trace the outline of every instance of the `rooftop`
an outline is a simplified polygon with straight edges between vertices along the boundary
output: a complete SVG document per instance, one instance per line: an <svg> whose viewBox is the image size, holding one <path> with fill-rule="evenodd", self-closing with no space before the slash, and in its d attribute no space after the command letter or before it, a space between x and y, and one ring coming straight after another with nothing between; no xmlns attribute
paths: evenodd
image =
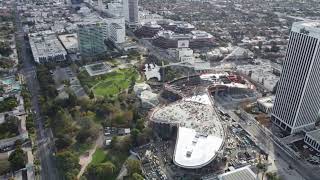
<svg viewBox="0 0 320 180"><path fill-rule="evenodd" d="M246 166L241 168L240 168L223 174L218 176L219 180L257 180L257 175L248 167L250 166Z"/></svg>
<svg viewBox="0 0 320 180"><path fill-rule="evenodd" d="M37 62L39 56L40 57L47 57L52 56L52 57L58 54L62 54L66 55L67 54L66 51L56 36L57 35L48 35L46 36L30 36L30 44L34 58Z"/></svg>
<svg viewBox="0 0 320 180"><path fill-rule="evenodd" d="M76 33L72 34L68 34L60 35L58 37L66 49L73 48L78 48L78 44L77 35Z"/></svg>
<svg viewBox="0 0 320 180"><path fill-rule="evenodd" d="M257 100L257 101L267 107L273 107L273 105L275 100L275 96L267 96L269 97L264 97Z"/></svg>
<svg viewBox="0 0 320 180"><path fill-rule="evenodd" d="M314 37L320 39L320 21L299 21L301 22L297 22L293 23L292 27L292 31L300 33L310 35L308 36Z"/></svg>
<svg viewBox="0 0 320 180"><path fill-rule="evenodd" d="M211 101L207 94L203 94L183 99L179 101L157 109L153 113L151 119L152 121L160 123L165 123L178 125L178 134L174 156L174 162L179 166L186 168L199 168L204 166L211 162L216 156L223 144L224 132L222 125L212 106Z"/></svg>
<svg viewBox="0 0 320 180"><path fill-rule="evenodd" d="M122 29L122 25L121 27L120 25L116 23L113 23L111 24L113 28L118 29Z"/></svg>
<svg viewBox="0 0 320 180"><path fill-rule="evenodd" d="M320 129L316 129L318 130L314 130L306 133L307 136L313 139L319 143L320 143Z"/></svg>

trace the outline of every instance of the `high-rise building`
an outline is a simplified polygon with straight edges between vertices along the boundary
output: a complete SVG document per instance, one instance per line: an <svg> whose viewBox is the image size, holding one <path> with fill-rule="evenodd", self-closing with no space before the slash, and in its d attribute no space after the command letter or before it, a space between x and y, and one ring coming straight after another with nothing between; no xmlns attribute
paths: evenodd
<svg viewBox="0 0 320 180"><path fill-rule="evenodd" d="M138 0L123 0L124 15L125 15L126 20L129 24L133 24L138 23L139 19L138 14Z"/></svg>
<svg viewBox="0 0 320 180"><path fill-rule="evenodd" d="M315 22L298 22L293 24L291 31L285 60L283 66L281 77L278 84L275 101L272 114L272 121L282 129L290 133L295 133L301 131L310 129L315 126L315 121L319 118L320 102L320 43L320 22Z"/></svg>
<svg viewBox="0 0 320 180"><path fill-rule="evenodd" d="M117 43L121 43L125 42L125 29L120 26L120 25L116 23L112 23L110 26L110 29L109 38L112 42Z"/></svg>
<svg viewBox="0 0 320 180"><path fill-rule="evenodd" d="M104 23L99 23L95 22L93 23L89 23L79 24L78 27L78 38L80 53L83 58L97 58L104 55L106 51L106 47L104 43L104 41L106 37L107 25Z"/></svg>

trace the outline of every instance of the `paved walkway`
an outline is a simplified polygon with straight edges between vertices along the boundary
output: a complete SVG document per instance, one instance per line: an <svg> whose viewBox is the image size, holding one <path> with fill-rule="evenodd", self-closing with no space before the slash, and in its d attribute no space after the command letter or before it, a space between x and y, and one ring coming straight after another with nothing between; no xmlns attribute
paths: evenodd
<svg viewBox="0 0 320 180"><path fill-rule="evenodd" d="M77 179L81 179L80 178L83 174L85 171L87 167L90 163L92 161L92 157L98 147L101 147L103 144L103 136L101 132L98 138L95 143L95 144L93 148L89 150L89 155L85 154L80 156L79 161L79 165L80 163L81 167L80 171L77 176Z"/></svg>
<svg viewBox="0 0 320 180"><path fill-rule="evenodd" d="M123 180L124 176L126 176L128 172L127 173L126 163L123 164L118 176L117 176L116 180ZM138 158L136 156L132 155L131 155L126 159L133 159L138 160Z"/></svg>

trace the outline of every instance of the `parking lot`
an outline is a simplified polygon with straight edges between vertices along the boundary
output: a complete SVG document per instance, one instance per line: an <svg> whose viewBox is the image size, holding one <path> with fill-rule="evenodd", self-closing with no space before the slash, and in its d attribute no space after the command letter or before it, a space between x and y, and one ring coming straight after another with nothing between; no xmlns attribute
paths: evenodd
<svg viewBox="0 0 320 180"><path fill-rule="evenodd" d="M64 68L57 67L55 71L53 72L52 73L54 80L55 80L56 88L60 93L62 91L68 86L65 84L69 84L69 88L74 92L77 97L82 97L87 96L76 75L71 69L70 67Z"/></svg>

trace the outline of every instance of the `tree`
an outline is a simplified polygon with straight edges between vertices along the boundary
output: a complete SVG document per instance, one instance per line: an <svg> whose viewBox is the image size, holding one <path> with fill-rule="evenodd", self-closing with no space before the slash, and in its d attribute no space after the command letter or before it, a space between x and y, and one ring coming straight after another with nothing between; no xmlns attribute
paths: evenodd
<svg viewBox="0 0 320 180"><path fill-rule="evenodd" d="M132 132L130 132L133 143L135 146L137 143L137 139L140 133L141 132L137 129L135 128L130 131Z"/></svg>
<svg viewBox="0 0 320 180"><path fill-rule="evenodd" d="M266 164L262 163L261 164L261 160L258 161L260 161L256 166L258 170L259 173L262 172L262 178L261 179L263 180L264 178L265 173L267 170Z"/></svg>
<svg viewBox="0 0 320 180"><path fill-rule="evenodd" d="M91 141L97 138L99 130L98 129L98 128L91 118L81 118L79 121L79 126L80 124L81 128L79 132L76 137L77 141L80 143L84 143L88 141Z"/></svg>
<svg viewBox="0 0 320 180"><path fill-rule="evenodd" d="M269 180L280 180L280 178L278 177L276 172L268 172L267 171L266 176L268 179Z"/></svg>
<svg viewBox="0 0 320 180"><path fill-rule="evenodd" d="M139 160L132 159L128 159L126 162L126 166L129 174L131 175L135 173L139 173L137 174L141 173L141 164Z"/></svg>
<svg viewBox="0 0 320 180"><path fill-rule="evenodd" d="M80 166L78 163L78 158L75 154L75 153L68 151L63 151L65 152L58 153L56 157L57 163L59 169L62 173L66 179L69 179L77 175L77 174L79 170Z"/></svg>
<svg viewBox="0 0 320 180"><path fill-rule="evenodd" d="M60 137L56 137L58 138L55 142L55 144L58 150L60 150L64 149L68 147L72 144L72 139L68 136L64 136Z"/></svg>
<svg viewBox="0 0 320 180"><path fill-rule="evenodd" d="M113 136L110 143L111 148L116 148L116 144L118 143L118 137L117 136Z"/></svg>
<svg viewBox="0 0 320 180"><path fill-rule="evenodd" d="M13 53L13 51L10 46L8 42L0 42L0 55L7 57L11 54Z"/></svg>
<svg viewBox="0 0 320 180"><path fill-rule="evenodd" d="M8 159L10 163L10 166L13 171L16 171L25 167L25 156L23 151L20 147L18 148L10 154L9 159Z"/></svg>
<svg viewBox="0 0 320 180"><path fill-rule="evenodd" d="M90 90L89 97L90 99L94 99L95 98L94 94L92 90Z"/></svg>
<svg viewBox="0 0 320 180"><path fill-rule="evenodd" d="M77 101L77 97L73 91L69 91L71 92L68 92L68 97L69 95L68 100L68 106L70 107L74 107L76 105Z"/></svg>
<svg viewBox="0 0 320 180"><path fill-rule="evenodd" d="M116 166L111 162L105 162L107 163L97 164L99 165L94 164L89 166L88 169L87 173L86 175L88 180L92 179L93 180L105 180L107 176L108 177L111 177L115 175L116 170Z"/></svg>
<svg viewBox="0 0 320 180"><path fill-rule="evenodd" d="M144 119L138 119L136 124L136 128L141 131L145 128L144 121Z"/></svg>
<svg viewBox="0 0 320 180"><path fill-rule="evenodd" d="M133 173L132 178L134 180L144 180L143 176L141 176L141 175L137 173Z"/></svg>

